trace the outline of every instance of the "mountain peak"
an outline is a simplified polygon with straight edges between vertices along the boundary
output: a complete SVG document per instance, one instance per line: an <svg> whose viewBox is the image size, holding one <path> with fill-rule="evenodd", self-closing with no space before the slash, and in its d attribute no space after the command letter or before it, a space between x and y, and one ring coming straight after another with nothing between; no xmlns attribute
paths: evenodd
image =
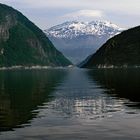
<svg viewBox="0 0 140 140"><path fill-rule="evenodd" d="M95 20L97 21L92 21L88 24L99 26L102 26L111 27L117 30L123 29L121 28L117 25L112 23L112 22L105 20L101 20L103 21Z"/></svg>
<svg viewBox="0 0 140 140"><path fill-rule="evenodd" d="M68 21L50 28L44 31L49 38L54 44L58 50L59 50L68 58L75 64L79 63L92 53L94 52L110 38L117 34L119 34L123 29L118 26L117 25L112 23L109 21L93 21L89 22L73 21Z"/></svg>
<svg viewBox="0 0 140 140"><path fill-rule="evenodd" d="M45 33L49 36L60 38L70 38L70 39L74 38L78 36L87 35L97 35L95 36L107 35L111 37L115 34L121 33L120 32L124 29L122 28L121 28L115 24L112 23L108 21L94 21L88 22L72 21L69 21L65 22L59 25L54 26L46 30L45 29Z"/></svg>

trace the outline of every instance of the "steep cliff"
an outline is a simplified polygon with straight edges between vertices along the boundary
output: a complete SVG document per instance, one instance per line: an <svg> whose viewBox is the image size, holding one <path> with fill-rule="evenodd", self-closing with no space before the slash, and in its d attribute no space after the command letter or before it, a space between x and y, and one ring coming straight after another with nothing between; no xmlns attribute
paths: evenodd
<svg viewBox="0 0 140 140"><path fill-rule="evenodd" d="M2 4L0 4L0 67L7 66L12 66L19 65L26 66L39 65L60 66L66 66L71 64L71 62L64 57L62 53L55 49L55 48L51 42L41 30L33 23L26 18L26 17L16 10L12 8Z"/></svg>
<svg viewBox="0 0 140 140"><path fill-rule="evenodd" d="M91 68L96 67L102 68L111 67L139 67L140 65L140 26L133 28L123 32L122 33L117 35L109 40L94 54L87 60L83 63L81 67Z"/></svg>

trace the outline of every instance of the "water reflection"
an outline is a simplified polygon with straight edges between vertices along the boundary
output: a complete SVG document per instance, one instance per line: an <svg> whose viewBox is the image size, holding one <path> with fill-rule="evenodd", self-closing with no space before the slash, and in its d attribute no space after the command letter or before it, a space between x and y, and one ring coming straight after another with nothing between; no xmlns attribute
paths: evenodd
<svg viewBox="0 0 140 140"><path fill-rule="evenodd" d="M38 109L38 107L43 105L44 102L49 102L52 98L51 94L54 90L57 85L57 84L61 83L61 82L66 74L66 70L49 70L45 71L41 70L43 71L6 71L0 72L0 131L11 130L16 127L22 127L23 124L28 124L31 119L35 117L38 112L33 111Z"/></svg>
<svg viewBox="0 0 140 140"><path fill-rule="evenodd" d="M127 139L131 139L134 137L140 137L139 134L140 126L138 122L140 122L140 111L138 107L139 98L138 94L140 90L139 83L140 73L136 70L99 70L65 69L56 70L22 71L10 71L0 72L0 127L1 131L8 130L15 130L12 132L10 131L4 132L0 135L0 139L10 139L14 140L25 139L57 139L63 140L70 139L93 139L94 134L97 139L104 139L105 134L107 140L112 138L116 139L116 135L122 137L122 140ZM131 126L137 132L133 134L131 130ZM23 127L21 128L12 129L16 127Z"/></svg>
<svg viewBox="0 0 140 140"><path fill-rule="evenodd" d="M88 72L89 75L91 79L95 80L94 81L102 87L100 88L108 89L107 92L108 94L117 96L117 97L121 98L125 98L135 102L140 102L140 69L110 69L106 70L100 69L98 70L93 70ZM137 106L138 108L138 103Z"/></svg>
<svg viewBox="0 0 140 140"><path fill-rule="evenodd" d="M103 119L101 118L111 117L114 113L118 112L123 113L125 109L125 108L124 104L125 100L119 99L109 95L107 92L108 90L105 88L101 88L100 84L95 81L93 75L89 75L92 74L87 70L80 70L76 69L78 70L71 70L68 75L64 82L60 85L54 93L55 100L54 100L48 105L51 109L56 111L55 113L60 115L60 113L62 117L69 118L74 118L88 120ZM99 73L95 73L93 72L95 75Z"/></svg>

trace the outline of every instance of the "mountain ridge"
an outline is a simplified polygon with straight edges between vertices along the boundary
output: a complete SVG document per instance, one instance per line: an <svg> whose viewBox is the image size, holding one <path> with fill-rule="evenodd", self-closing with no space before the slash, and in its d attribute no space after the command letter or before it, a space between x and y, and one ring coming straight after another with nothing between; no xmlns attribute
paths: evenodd
<svg viewBox="0 0 140 140"><path fill-rule="evenodd" d="M5 67L3 66L10 67L8 66L26 65L30 66L35 65L39 65L60 66L65 66L71 64L71 62L64 57L62 53L57 50L52 43L44 33L41 29L40 29L32 22L21 13L15 9L11 7L4 4L0 4L0 67Z"/></svg>
<svg viewBox="0 0 140 140"><path fill-rule="evenodd" d="M87 62L87 60L79 67L88 68L95 68L93 67L100 68L116 68L121 67L125 68L130 67L140 67L140 26L137 26L122 32L122 33L115 36L110 39L91 56Z"/></svg>
<svg viewBox="0 0 140 140"><path fill-rule="evenodd" d="M118 33L119 32L120 32L125 29L123 28L121 28L115 24L112 23L108 21L100 21L96 20L96 21L87 22L73 21L68 21L58 25L52 27L46 30L44 30L45 32L48 36L52 36L62 38L71 38L71 39L77 36L82 35L86 35L84 34L91 35L100 35L98 36L103 35L107 33L104 32L106 27L107 29L108 27L108 31L107 34L114 35L114 32ZM111 30L112 29L114 30Z"/></svg>
<svg viewBox="0 0 140 140"><path fill-rule="evenodd" d="M94 52L110 38L115 35L120 33L123 29L112 23L107 21L98 21L86 22L72 21L68 21L63 23L52 27L44 31L49 38L54 44L58 50L59 50L70 60L75 64L77 64L84 60L87 56L91 55L92 52Z"/></svg>

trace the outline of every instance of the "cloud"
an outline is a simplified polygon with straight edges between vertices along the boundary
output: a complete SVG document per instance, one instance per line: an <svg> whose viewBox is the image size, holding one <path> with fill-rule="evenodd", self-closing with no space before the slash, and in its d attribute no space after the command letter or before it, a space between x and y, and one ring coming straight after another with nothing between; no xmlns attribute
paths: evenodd
<svg viewBox="0 0 140 140"><path fill-rule="evenodd" d="M86 3L84 2L83 4L83 1L80 5L78 4L82 1L80 0L75 0L77 1L73 0L58 0L60 1L54 0L38 0L40 1L34 0L0 0L1 3L5 3L15 5L13 4L18 5L19 5L23 6L21 5L31 8L37 8L35 9L42 8L46 8L44 7L49 8L67 8L78 7L80 6L81 8L81 4L83 5Z"/></svg>
<svg viewBox="0 0 140 140"><path fill-rule="evenodd" d="M110 20L113 22L117 22L118 24L127 25L132 25L132 26L140 23L140 0L116 0L118 1L112 0L38 0L40 1L34 0L0 0L0 3L8 4L9 5L20 11L24 14L30 19L42 28L46 26L51 26L67 20L79 20L83 21L100 20ZM84 9L89 9L87 10L82 10ZM91 10L94 9L96 10Z"/></svg>
<svg viewBox="0 0 140 140"><path fill-rule="evenodd" d="M102 15L104 15L102 11L98 10L80 10L75 12L69 13L64 15L63 17L71 18L84 17L92 18L95 17L99 17L99 18L104 16Z"/></svg>

